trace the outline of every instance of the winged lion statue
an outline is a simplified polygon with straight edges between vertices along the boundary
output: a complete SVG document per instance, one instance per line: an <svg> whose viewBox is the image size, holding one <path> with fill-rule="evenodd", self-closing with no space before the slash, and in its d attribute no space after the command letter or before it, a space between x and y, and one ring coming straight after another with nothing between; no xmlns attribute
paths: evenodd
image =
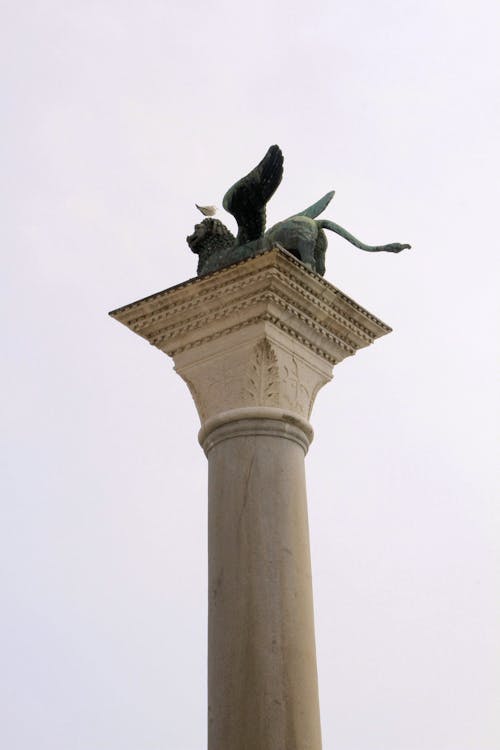
<svg viewBox="0 0 500 750"><path fill-rule="evenodd" d="M266 205L280 184L283 174L283 155L278 145L272 145L258 165L229 189L223 199L223 206L236 220L239 229L236 238L219 219L207 218L195 226L195 232L186 238L190 249L199 256L197 271L200 277L232 264L255 256L278 245L292 254L309 269L323 276L325 272L325 255L327 244L325 229L332 231L344 238L357 247L368 252L387 252L398 253L411 246L407 244L394 243L373 246L363 243L339 225L329 220L317 218L329 204L334 195L334 191L329 192L313 205L276 224L266 231ZM203 213L215 213L214 207L210 207L210 212L201 208Z"/></svg>

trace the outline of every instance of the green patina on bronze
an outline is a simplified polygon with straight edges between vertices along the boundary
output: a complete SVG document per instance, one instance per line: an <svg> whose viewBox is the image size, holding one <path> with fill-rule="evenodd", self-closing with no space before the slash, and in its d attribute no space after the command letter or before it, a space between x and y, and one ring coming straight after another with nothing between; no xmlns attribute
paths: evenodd
<svg viewBox="0 0 500 750"><path fill-rule="evenodd" d="M396 243L372 246L361 242L341 226L328 220L317 218L329 204L334 194L333 190L308 208L275 225L266 231L266 205L280 184L283 173L283 155L278 145L272 145L261 162L248 174L233 185L224 196L223 206L237 220L238 232L236 239L225 225L217 219L207 218L195 227L195 232L186 239L191 250L199 256L197 273L202 276L237 262L247 259L278 245L297 257L307 268L321 275L325 274L325 255L327 244L325 229L333 231L364 251L398 253L411 245Z"/></svg>

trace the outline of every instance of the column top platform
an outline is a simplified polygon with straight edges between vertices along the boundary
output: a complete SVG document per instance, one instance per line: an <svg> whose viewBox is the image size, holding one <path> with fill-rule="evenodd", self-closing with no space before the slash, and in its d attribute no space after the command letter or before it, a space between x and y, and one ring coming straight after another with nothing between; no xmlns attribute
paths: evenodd
<svg viewBox="0 0 500 750"><path fill-rule="evenodd" d="M391 328L316 273L310 271L292 255L278 246L253 258L235 264L203 277L197 277L114 310L108 314L167 354L175 358L183 352L206 345L213 341L259 323L270 325L307 348L326 363L334 365L392 330Z"/></svg>

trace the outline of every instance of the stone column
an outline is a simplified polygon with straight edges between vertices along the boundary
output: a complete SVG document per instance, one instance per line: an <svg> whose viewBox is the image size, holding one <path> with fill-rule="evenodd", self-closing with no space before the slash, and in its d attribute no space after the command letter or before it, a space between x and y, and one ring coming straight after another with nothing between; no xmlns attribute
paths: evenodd
<svg viewBox="0 0 500 750"><path fill-rule="evenodd" d="M304 458L313 434L308 421L317 391L331 379L333 366L391 329L320 277L310 271L279 247L259 256L128 305L110 314L173 358L176 370L191 390L201 421L199 440L208 458L209 478L208 750L321 750Z"/></svg>
<svg viewBox="0 0 500 750"><path fill-rule="evenodd" d="M235 411L207 433L203 432L203 445L209 460L209 567L208 746L210 750L236 748L247 750L303 749L319 750L321 746L304 463L311 432L304 420L288 420L280 409L252 407Z"/></svg>

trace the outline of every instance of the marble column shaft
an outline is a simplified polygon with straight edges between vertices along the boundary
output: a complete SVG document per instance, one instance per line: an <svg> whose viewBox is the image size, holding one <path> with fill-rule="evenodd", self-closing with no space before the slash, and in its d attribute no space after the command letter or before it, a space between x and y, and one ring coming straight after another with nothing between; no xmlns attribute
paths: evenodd
<svg viewBox="0 0 500 750"><path fill-rule="evenodd" d="M237 747L243 750L319 750L321 746L305 479L304 458L309 436L302 427L283 421L280 414L267 416L255 407L255 415L229 421L209 433L203 440L209 463L209 500L208 525L209 545L208 686L208 749L227 750Z"/></svg>

